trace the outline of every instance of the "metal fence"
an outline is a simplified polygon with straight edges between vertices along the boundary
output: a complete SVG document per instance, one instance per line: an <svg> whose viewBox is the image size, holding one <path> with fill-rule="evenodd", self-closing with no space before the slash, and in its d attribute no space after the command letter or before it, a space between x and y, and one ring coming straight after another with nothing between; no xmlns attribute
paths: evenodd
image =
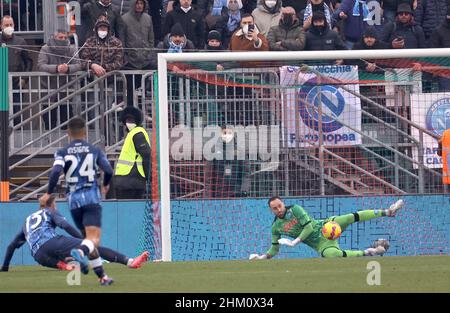
<svg viewBox="0 0 450 313"><path fill-rule="evenodd" d="M17 33L24 35L28 37L41 37L43 34L43 1L35 0L0 0L0 17L7 15L11 16L15 22L15 29Z"/></svg>
<svg viewBox="0 0 450 313"><path fill-rule="evenodd" d="M411 107L412 99L416 97L421 80L370 81L362 80L344 85L330 82L316 83L316 87L323 88L330 85L347 91L360 105L356 110L362 126L354 131L361 139L360 143L352 145L345 143L329 145L310 136L306 144L291 143L290 127L298 137L309 132L298 110L300 80L290 86L281 81L280 68L240 69L217 72L194 72L170 75L168 87L171 160L171 190L173 198L212 198L267 197L275 194L290 196L351 194L355 195L380 194L429 193L443 191L439 169L424 167L424 137L429 131L411 122L414 112ZM102 80L94 80L85 73L66 75L51 75L47 73L10 73L10 89L11 163L10 170L16 170L43 155L49 155L66 143L65 130L68 118L80 113L88 122L88 136L90 141L103 146L112 160L118 155L125 131L118 120L119 111L128 103L140 107L144 113L144 125L151 134L155 122L157 74L152 71L119 71ZM230 147L221 136L216 138L222 147L214 152L223 156L206 159L203 150L214 134L207 134L208 127L224 132L234 130L234 136ZM333 120L350 127L349 120L337 116L319 101L303 101L305 111L314 112L324 120ZM15 184L13 195L22 189L31 192L30 181ZM277 152L276 158L261 158L261 154L269 154L276 146ZM290 94L294 94L295 110L289 109ZM48 174L48 166L33 178L44 177ZM182 146L182 136L189 136L189 145ZM274 141L270 135L276 130L280 136ZM244 139L243 146L239 146L239 130ZM224 157L232 146L231 158ZM200 144L201 151L196 150L195 144ZM245 158L238 158L243 150ZM266 138L266 143L257 138ZM288 123L296 124L293 129Z"/></svg>

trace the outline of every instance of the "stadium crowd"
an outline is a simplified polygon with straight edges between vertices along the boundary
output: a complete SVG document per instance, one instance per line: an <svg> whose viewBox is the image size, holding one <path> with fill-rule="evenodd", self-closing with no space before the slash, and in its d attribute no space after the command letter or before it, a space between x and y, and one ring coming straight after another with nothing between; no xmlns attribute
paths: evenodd
<svg viewBox="0 0 450 313"><path fill-rule="evenodd" d="M85 48L80 55L88 62L97 76L114 69L156 69L156 52L214 51L220 50L243 51L289 51L314 50L431 48L450 47L450 0L241 0L112 0L79 0L81 11L81 24L76 27L80 47ZM2 33L0 39L0 44L17 45L18 40L14 34L14 14L9 18L6 1L2 0ZM64 46L70 44L66 39L58 40L63 35L56 33L55 38L48 41L42 51L54 50L55 54L70 52ZM95 62L95 51L102 51L101 46L108 48L101 65ZM11 71L18 71L17 62L13 59ZM54 69L67 72L66 68ZM120 53L109 53L118 49ZM23 63L28 64L24 56ZM30 69L26 66L19 69Z"/></svg>

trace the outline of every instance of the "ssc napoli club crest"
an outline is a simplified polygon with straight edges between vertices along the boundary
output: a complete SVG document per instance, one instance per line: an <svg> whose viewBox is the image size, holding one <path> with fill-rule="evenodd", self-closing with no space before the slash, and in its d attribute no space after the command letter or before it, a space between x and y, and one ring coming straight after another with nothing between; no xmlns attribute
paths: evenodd
<svg viewBox="0 0 450 313"><path fill-rule="evenodd" d="M431 131L437 135L441 136L446 129L450 129L450 98L444 98L436 101L432 104L427 113L426 118L426 128Z"/></svg>
<svg viewBox="0 0 450 313"><path fill-rule="evenodd" d="M336 116L337 118L343 113L345 106L345 100L342 94L338 89L331 85L317 86L317 82L316 78L313 78L304 83L303 87L299 91L300 104L299 105L299 113L304 123L310 128L319 131L319 113L318 115L319 100L322 104L322 112L326 112L330 115ZM333 132L341 128L342 124L330 117L322 114L322 131L326 133Z"/></svg>

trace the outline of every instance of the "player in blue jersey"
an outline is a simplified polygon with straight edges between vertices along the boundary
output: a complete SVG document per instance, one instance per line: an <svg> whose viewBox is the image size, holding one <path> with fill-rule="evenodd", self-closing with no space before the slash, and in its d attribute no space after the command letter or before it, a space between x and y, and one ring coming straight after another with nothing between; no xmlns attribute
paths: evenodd
<svg viewBox="0 0 450 313"><path fill-rule="evenodd" d="M86 123L81 117L75 117L68 122L68 133L70 140L69 144L55 153L55 159L49 179L49 184L48 191L40 199L41 206L45 204L49 198L57 184L59 179L60 173L64 171L67 188L67 197L70 210L75 224L82 232L85 238L79 247L72 249L71 256L79 263L82 273L87 274L89 270L89 265L92 267L95 273L99 278L101 285L110 285L114 281L105 274L97 247L99 246L101 234L101 205L100 207L101 196L98 184L96 178L98 170L101 169L104 173L104 179L101 188L103 196L107 194L109 187L109 183L113 174L113 170L104 153L98 148L90 144L86 140Z"/></svg>
<svg viewBox="0 0 450 313"><path fill-rule="evenodd" d="M56 209L55 197L51 196L44 207L27 217L23 227L8 246L1 271L5 272L9 270L9 265L14 253L15 249L19 249L23 244L28 243L33 257L40 265L63 270L73 270L72 265L65 262L70 256L70 251L80 245L83 238L81 234L73 227L65 219ZM98 247L99 254L105 260L126 265L130 268L140 268L142 264L148 260L149 253L146 251L136 258L129 258L111 249L104 247ZM55 231L56 227L60 227L73 237L57 235Z"/></svg>

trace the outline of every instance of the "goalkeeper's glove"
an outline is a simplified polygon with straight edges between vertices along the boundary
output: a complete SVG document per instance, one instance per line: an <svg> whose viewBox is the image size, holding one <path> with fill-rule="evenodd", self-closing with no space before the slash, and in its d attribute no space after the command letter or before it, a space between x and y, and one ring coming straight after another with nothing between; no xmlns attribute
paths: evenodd
<svg viewBox="0 0 450 313"><path fill-rule="evenodd" d="M254 260L254 259L258 260L267 259L267 255L265 254L261 255L255 254L250 254L249 259L250 260Z"/></svg>
<svg viewBox="0 0 450 313"><path fill-rule="evenodd" d="M293 247L297 245L297 244L301 242L301 239L299 238L293 239L295 240L290 240L286 238L282 238L278 240L278 242L279 244L288 246Z"/></svg>

